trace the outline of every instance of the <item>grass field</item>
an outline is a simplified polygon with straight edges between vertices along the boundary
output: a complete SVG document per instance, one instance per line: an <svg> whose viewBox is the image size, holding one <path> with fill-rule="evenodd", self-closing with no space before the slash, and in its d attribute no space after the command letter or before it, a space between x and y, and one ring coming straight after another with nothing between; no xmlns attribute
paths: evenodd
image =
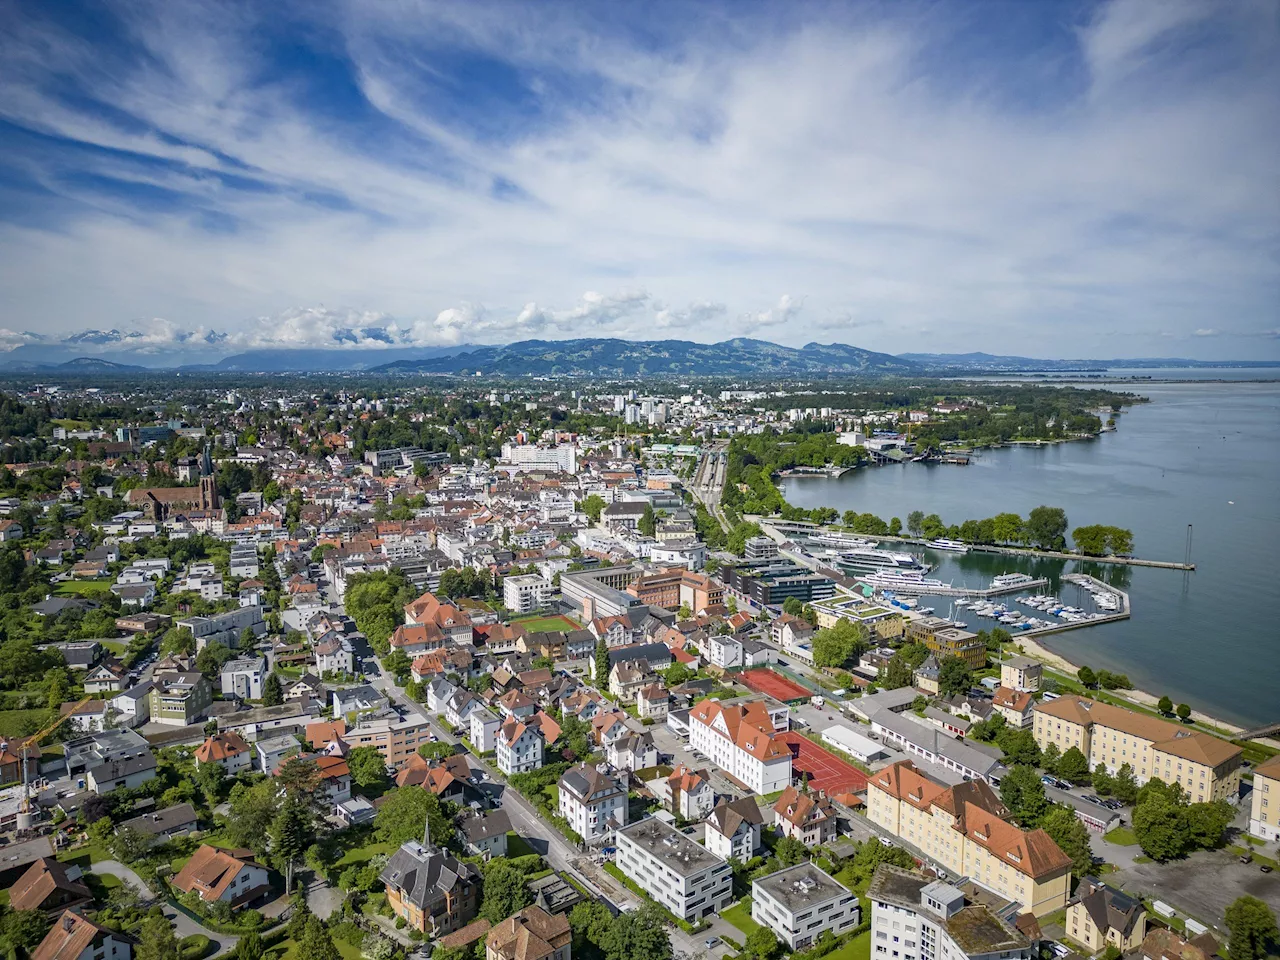
<svg viewBox="0 0 1280 960"><path fill-rule="evenodd" d="M1138 841L1134 833L1130 829L1122 827L1118 827L1105 834L1104 840L1110 843L1121 846L1130 846L1137 845Z"/></svg>
<svg viewBox="0 0 1280 960"><path fill-rule="evenodd" d="M49 717L49 711L42 709L30 709L26 710L14 710L0 711L0 735L7 738L22 736L29 732L34 732L39 727L29 728L31 723L39 724L42 719Z"/></svg>
<svg viewBox="0 0 1280 960"><path fill-rule="evenodd" d="M345 868L346 866L364 864L378 854L385 854L390 855L396 849L390 844L376 841L363 846L347 850L344 855L336 864L336 868Z"/></svg>
<svg viewBox="0 0 1280 960"><path fill-rule="evenodd" d="M534 616L518 618L512 622L518 623L530 632L564 632L581 629L581 624L564 615L546 616Z"/></svg>
<svg viewBox="0 0 1280 960"><path fill-rule="evenodd" d="M54 592L54 596L71 597L95 598L100 597L110 592L111 582L104 580L76 580L59 583Z"/></svg>
<svg viewBox="0 0 1280 960"><path fill-rule="evenodd" d="M737 904L721 912L720 916L744 934L744 936L748 936L761 926L751 918L752 901L750 897L746 897Z"/></svg>
<svg viewBox="0 0 1280 960"><path fill-rule="evenodd" d="M869 930L865 933L861 933L837 950L832 950L823 960L871 960L871 931Z"/></svg>
<svg viewBox="0 0 1280 960"><path fill-rule="evenodd" d="M536 853L523 837L520 836L513 831L508 831L507 836L507 856L512 859Z"/></svg>

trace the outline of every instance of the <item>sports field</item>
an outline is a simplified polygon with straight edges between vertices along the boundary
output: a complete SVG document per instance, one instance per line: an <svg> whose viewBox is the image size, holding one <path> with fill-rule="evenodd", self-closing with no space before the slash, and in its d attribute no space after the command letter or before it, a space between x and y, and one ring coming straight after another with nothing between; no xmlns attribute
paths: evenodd
<svg viewBox="0 0 1280 960"><path fill-rule="evenodd" d="M835 795L848 792L861 792L866 788L867 778L864 773L800 734L792 732L778 734L777 738L791 746L793 756L792 765L793 776L802 773L809 773L810 785L830 795Z"/></svg>
<svg viewBox="0 0 1280 960"><path fill-rule="evenodd" d="M771 696L783 702L790 702L809 699L812 695L807 689L769 669L758 668L744 671L739 679L751 690Z"/></svg>

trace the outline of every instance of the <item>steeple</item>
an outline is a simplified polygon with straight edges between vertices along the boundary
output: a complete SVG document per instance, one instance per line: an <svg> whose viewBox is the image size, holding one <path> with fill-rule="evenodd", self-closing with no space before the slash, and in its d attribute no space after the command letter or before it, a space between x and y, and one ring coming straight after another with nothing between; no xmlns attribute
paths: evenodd
<svg viewBox="0 0 1280 960"><path fill-rule="evenodd" d="M213 468L210 445L207 442L202 453L200 470L202 477L212 476L213 472Z"/></svg>

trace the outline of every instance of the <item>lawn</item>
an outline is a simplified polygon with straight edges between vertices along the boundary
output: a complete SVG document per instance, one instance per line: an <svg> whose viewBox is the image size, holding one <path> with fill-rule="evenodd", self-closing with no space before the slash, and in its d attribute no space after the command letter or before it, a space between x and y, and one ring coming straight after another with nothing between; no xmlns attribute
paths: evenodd
<svg viewBox="0 0 1280 960"><path fill-rule="evenodd" d="M104 848L91 844L59 851L56 856L57 860L64 863L76 863L87 872L89 864L112 859L111 854Z"/></svg>
<svg viewBox="0 0 1280 960"><path fill-rule="evenodd" d="M513 620L530 632L564 632L581 629L581 625L567 616L562 615L548 616L536 616Z"/></svg>
<svg viewBox="0 0 1280 960"><path fill-rule="evenodd" d="M1133 846L1139 844L1136 836L1130 828L1118 827L1105 834L1104 840L1110 843L1121 846Z"/></svg>
<svg viewBox="0 0 1280 960"><path fill-rule="evenodd" d="M507 836L507 857L513 859L524 856L531 855L537 853L530 846L526 840L513 831L508 831Z"/></svg>
<svg viewBox="0 0 1280 960"><path fill-rule="evenodd" d="M761 926L753 920L751 916L752 901L750 897L745 897L737 904L720 912L721 918L728 922L747 936L748 936Z"/></svg>
<svg viewBox="0 0 1280 960"><path fill-rule="evenodd" d="M60 583L54 591L54 596L67 597L74 597L97 598L110 593L111 582L104 580L75 580Z"/></svg>
<svg viewBox="0 0 1280 960"><path fill-rule="evenodd" d="M28 710L14 710L0 711L0 735L6 738L23 736L39 729L40 723L49 716L49 711L42 709L30 709Z"/></svg>
<svg viewBox="0 0 1280 960"><path fill-rule="evenodd" d="M121 656L128 650L128 643L125 641L120 641L103 639L98 642L108 651L117 656Z"/></svg>
<svg viewBox="0 0 1280 960"><path fill-rule="evenodd" d="M381 854L389 855L394 852L395 848L392 844L375 841L364 846L349 849L337 863L334 869L339 869L354 865L360 865L366 863L375 856Z"/></svg>
<svg viewBox="0 0 1280 960"><path fill-rule="evenodd" d="M871 934L869 930L852 939L837 949L826 955L825 960L869 960L871 951Z"/></svg>

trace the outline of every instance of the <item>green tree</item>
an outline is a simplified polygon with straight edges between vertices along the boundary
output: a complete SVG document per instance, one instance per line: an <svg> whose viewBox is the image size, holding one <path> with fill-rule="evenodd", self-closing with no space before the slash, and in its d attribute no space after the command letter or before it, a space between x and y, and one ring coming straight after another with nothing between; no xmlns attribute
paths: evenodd
<svg viewBox="0 0 1280 960"><path fill-rule="evenodd" d="M386 761L377 748L370 746L353 748L346 759L354 782L361 787L369 787L386 783L388 779Z"/></svg>
<svg viewBox="0 0 1280 960"><path fill-rule="evenodd" d="M481 917L497 923L532 903L532 897L526 885L526 873L504 858L497 858L486 863L484 873L483 894L480 911Z"/></svg>
<svg viewBox="0 0 1280 960"><path fill-rule="evenodd" d="M269 777L251 785L240 783L232 787L229 797L231 813L227 825L228 838L236 845L250 848L261 855L266 853L269 839L269 830L280 805L276 784Z"/></svg>
<svg viewBox="0 0 1280 960"><path fill-rule="evenodd" d="M304 894L294 895L292 901L293 911L287 924L286 931L287 938L295 942L300 942L305 933L306 925L312 916Z"/></svg>
<svg viewBox="0 0 1280 960"><path fill-rule="evenodd" d="M270 834L272 855L277 867L286 876L286 893L292 892L294 865L301 860L312 839L313 825L309 811L297 800L286 798L271 825Z"/></svg>
<svg viewBox="0 0 1280 960"><path fill-rule="evenodd" d="M1006 726L997 737L997 744L1003 752L1005 761L1010 764L1021 764L1031 766L1037 766L1040 759L1040 752L1030 729L1016 729Z"/></svg>
<svg viewBox="0 0 1280 960"><path fill-rule="evenodd" d="M939 691L941 696L950 697L954 695L967 693L972 683L972 670L965 661L956 656L945 656L939 664Z"/></svg>
<svg viewBox="0 0 1280 960"><path fill-rule="evenodd" d="M914 678L913 669L899 651L892 656L887 664L880 669L878 676L879 685L885 689L898 689L911 685Z"/></svg>
<svg viewBox="0 0 1280 960"><path fill-rule="evenodd" d="M282 704L284 700L283 688L279 676L273 672L268 674L263 684L263 696L262 701L264 705L271 706Z"/></svg>
<svg viewBox="0 0 1280 960"><path fill-rule="evenodd" d="M1222 845L1226 831L1234 817L1235 810L1228 802L1220 800L1212 802L1191 804L1184 810L1191 846L1197 849L1213 849Z"/></svg>
<svg viewBox="0 0 1280 960"><path fill-rule="evenodd" d="M1104 763L1099 763L1093 772L1091 782L1093 789L1098 796L1103 797L1110 796L1114 788L1114 781Z"/></svg>
<svg viewBox="0 0 1280 960"><path fill-rule="evenodd" d="M1271 954L1280 939L1280 933L1274 912L1265 902L1252 896L1246 895L1238 898L1226 908L1225 920L1229 935L1229 949L1231 960L1259 960Z"/></svg>
<svg viewBox="0 0 1280 960"><path fill-rule="evenodd" d="M406 786L389 792L375 816L375 831L380 841L397 847L409 840L422 840L424 828L429 818L431 837L436 844L445 845L452 837L451 821L437 797L420 787Z"/></svg>
<svg viewBox="0 0 1280 960"><path fill-rule="evenodd" d="M220 763L204 763L198 765L192 778L196 786L204 796L206 805L212 807L220 802L228 779L225 768Z"/></svg>
<svg viewBox="0 0 1280 960"><path fill-rule="evenodd" d="M1145 855L1161 862L1183 856L1191 846L1191 837L1184 808L1175 804L1165 796L1152 795L1135 807L1132 819L1132 829Z"/></svg>
<svg viewBox="0 0 1280 960"><path fill-rule="evenodd" d="M865 626L846 619L840 619L832 627L821 629L815 632L812 641L814 661L819 667L840 667L860 656L867 648L868 631Z"/></svg>
<svg viewBox="0 0 1280 960"><path fill-rule="evenodd" d="M656 517L654 509L651 502L647 502L645 506L644 510L638 524L639 532L645 536L651 538L655 536L656 532Z"/></svg>
<svg viewBox="0 0 1280 960"><path fill-rule="evenodd" d="M1003 777L1000 786L1000 795L1003 802L1020 825L1025 829L1034 829L1048 810L1049 806L1044 786L1033 767L1022 765L1016 766Z"/></svg>
<svg viewBox="0 0 1280 960"><path fill-rule="evenodd" d="M1061 550L1065 545L1065 535L1068 525L1065 512L1060 508L1041 505L1031 511L1025 525L1025 535L1028 541L1046 550Z"/></svg>
<svg viewBox="0 0 1280 960"><path fill-rule="evenodd" d="M1192 713L1191 709L1188 704L1182 703L1177 706L1176 710L1176 714L1181 721L1186 722L1190 720Z"/></svg>
<svg viewBox="0 0 1280 960"><path fill-rule="evenodd" d="M595 668L595 683L597 688L601 690L608 690L610 668L607 643L603 636L597 641L594 664Z"/></svg>
<svg viewBox="0 0 1280 960"><path fill-rule="evenodd" d="M171 627L162 636L159 649L162 656L176 655L183 656L188 656L196 652L196 640L191 630L181 627Z"/></svg>
<svg viewBox="0 0 1280 960"><path fill-rule="evenodd" d="M1077 878L1082 877L1089 873L1092 867L1092 854L1088 830L1076 815L1072 808L1061 804L1053 804L1040 820L1040 826L1072 861L1072 872Z"/></svg>
<svg viewBox="0 0 1280 960"><path fill-rule="evenodd" d="M672 960L672 950L665 919L657 906L646 902L636 913L622 913L611 923L601 943L606 960Z"/></svg>
<svg viewBox="0 0 1280 960"><path fill-rule="evenodd" d="M1111 784L1112 792L1116 798L1127 805L1135 803L1139 787L1131 764L1125 762L1118 770Z"/></svg>
<svg viewBox="0 0 1280 960"><path fill-rule="evenodd" d="M1056 774L1061 758L1060 750L1057 744L1051 742L1042 750L1041 757L1041 766L1048 774Z"/></svg>
<svg viewBox="0 0 1280 960"><path fill-rule="evenodd" d="M923 529L923 525L925 517L923 511L915 510L909 513L907 519L907 529L911 537L918 538L922 536Z"/></svg>
<svg viewBox="0 0 1280 960"><path fill-rule="evenodd" d="M1078 668L1077 675L1080 682L1085 688L1090 688L1096 685L1097 681L1096 675L1090 666L1085 665Z"/></svg>
<svg viewBox="0 0 1280 960"><path fill-rule="evenodd" d="M318 918L313 915L307 919L302 939L298 945L297 960L341 960L341 956L335 945L327 928Z"/></svg>
<svg viewBox="0 0 1280 960"><path fill-rule="evenodd" d="M746 938L744 944L745 951L759 960L774 960L782 954L782 945L772 930L764 926L757 926Z"/></svg>
<svg viewBox="0 0 1280 960"><path fill-rule="evenodd" d="M135 960L179 960L179 946L169 921L163 916L150 916L142 923L137 946L134 951Z"/></svg>
<svg viewBox="0 0 1280 960"><path fill-rule="evenodd" d="M1057 775L1074 784L1082 784L1090 782L1090 772L1087 759L1078 747L1072 746L1065 751L1057 765Z"/></svg>
<svg viewBox="0 0 1280 960"><path fill-rule="evenodd" d="M118 860L127 864L136 862L144 857L153 844L155 839L150 835L142 832L131 826L122 826L117 832L110 845L113 856Z"/></svg>
<svg viewBox="0 0 1280 960"><path fill-rule="evenodd" d="M903 526L901 519L897 517L892 517L889 522L889 535L892 536L897 537L901 535Z"/></svg>
<svg viewBox="0 0 1280 960"><path fill-rule="evenodd" d="M47 932L50 923L43 912L37 909L10 910L5 913L0 923L5 938L12 945L24 948L29 952L40 944Z"/></svg>
<svg viewBox="0 0 1280 960"><path fill-rule="evenodd" d="M234 951L235 960L262 960L265 950L260 937L256 930L251 930L247 933L242 935Z"/></svg>
<svg viewBox="0 0 1280 960"><path fill-rule="evenodd" d="M809 852L807 847L800 841L793 837L783 837L776 844L773 851L774 855L783 866L793 866L809 859Z"/></svg>
<svg viewBox="0 0 1280 960"><path fill-rule="evenodd" d="M1164 695L1160 699L1157 706L1158 710L1163 714L1168 715L1172 714L1174 707L1171 699L1168 695Z"/></svg>
<svg viewBox="0 0 1280 960"><path fill-rule="evenodd" d="M599 524L601 514L606 505L606 503L603 498L595 494L591 494L582 501L581 506L582 511L590 520L592 524Z"/></svg>

